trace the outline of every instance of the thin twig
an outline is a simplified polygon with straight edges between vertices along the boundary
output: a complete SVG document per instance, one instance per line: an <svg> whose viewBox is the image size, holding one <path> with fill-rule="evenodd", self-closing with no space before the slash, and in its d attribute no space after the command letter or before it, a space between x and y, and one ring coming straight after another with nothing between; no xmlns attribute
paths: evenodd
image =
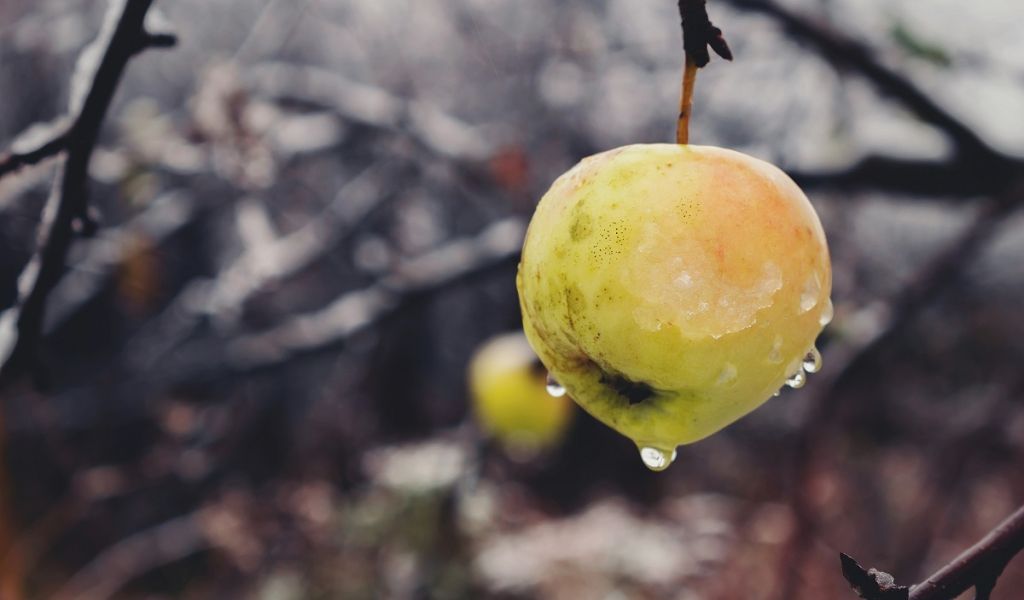
<svg viewBox="0 0 1024 600"><path fill-rule="evenodd" d="M348 121L410 137L421 147L440 157L460 163L484 160L494 153L494 145L476 127L449 114L440 107L423 99L400 97L382 88L350 80L330 70L312 66L282 62L263 62L255 65L245 71L246 82L255 93L265 97L282 100L293 99L305 104L313 104L329 108Z"/></svg>
<svg viewBox="0 0 1024 600"><path fill-rule="evenodd" d="M972 586L978 586L978 598L987 597L994 585L996 580L1010 560L1024 549L1024 506L1021 507L992 530L981 540L922 582L912 587L909 600L951 600Z"/></svg>
<svg viewBox="0 0 1024 600"><path fill-rule="evenodd" d="M796 38L811 44L828 60L838 67L850 69L864 76L883 93L897 100L921 119L935 126L947 134L955 142L958 152L978 159L976 167L1004 174L999 179L1006 181L1011 167L1005 164L1005 157L993 148L958 118L941 106L905 76L878 61L866 46L820 22L812 20L786 8L771 0L724 0L739 8L760 12L774 19Z"/></svg>
<svg viewBox="0 0 1024 600"><path fill-rule="evenodd" d="M162 314L154 319L127 344L126 361L131 367L144 371L159 363L165 356L189 340L203 322L212 321L221 333L227 335L237 329L237 319L252 299L273 284L288 280L330 254L332 250L351 241L369 223L399 197L400 186L396 182L404 180L396 170L370 167L341 188L327 207L302 227L261 247L259 256L248 251L222 269L215 278L193 280L172 300Z"/></svg>
<svg viewBox="0 0 1024 600"><path fill-rule="evenodd" d="M67 131L62 131L28 151L12 151L0 156L0 177L16 171L26 166L34 165L58 154L64 150L67 144Z"/></svg>
<svg viewBox="0 0 1024 600"><path fill-rule="evenodd" d="M510 218L494 223L475 236L453 240L430 252L397 265L391 274L374 284L362 289L346 293L323 308L290 317L283 322L264 331L210 344L198 344L179 354L189 357L189 364L180 369L165 364L160 375L175 382L192 381L211 375L248 374L285 366L300 358L335 350L343 346L355 335L395 314L409 303L450 288L472 278L514 265L519 256L525 227L519 218Z"/></svg>
<svg viewBox="0 0 1024 600"><path fill-rule="evenodd" d="M120 541L100 554L67 582L54 597L58 599L99 600L109 598L130 581L158 567L177 561L210 547L210 543L203 530L201 519L202 513L198 511L162 523L150 529L144 530Z"/></svg>
<svg viewBox="0 0 1024 600"><path fill-rule="evenodd" d="M947 160L907 159L873 155L865 157L848 167L834 171L806 172L787 170L788 174L804 189L827 188L848 191L860 189L882 190L917 196L927 200L952 197L961 198L996 195L1005 185L1005 179L980 176L976 162L958 155ZM1016 172L1024 172L1024 161L1010 160L1009 164L1016 164Z"/></svg>
<svg viewBox="0 0 1024 600"><path fill-rule="evenodd" d="M973 586L977 591L976 600L987 600L995 586L997 579L1010 561L1024 549L1024 506L1021 507L990 531L986 536L922 582L909 588L895 584L891 576L875 569L866 570L845 554L840 554L844 576L861 597L867 600L953 600Z"/></svg>
<svg viewBox="0 0 1024 600"><path fill-rule="evenodd" d="M687 144L689 139L689 124L692 112L693 93L698 69L705 66L710 60L709 47L725 60L732 60L732 53L720 30L711 23L707 13L706 0L678 0L678 8L681 20L684 54L684 65L680 105L678 116L676 140L678 144Z"/></svg>
<svg viewBox="0 0 1024 600"><path fill-rule="evenodd" d="M685 61L680 106L677 125L677 144L684 145L689 143L689 124L692 112L693 95L697 73L697 66L691 57L687 54Z"/></svg>
<svg viewBox="0 0 1024 600"><path fill-rule="evenodd" d="M104 118L128 61L138 52L152 44L165 47L173 40L165 34L153 37L144 30L144 20L153 0L129 0L110 3L108 17L119 15L106 43L104 52L66 138L66 160L48 201L40 231L40 247L19 276L19 297L15 306L0 315L0 383L8 381L25 369L36 357L48 296L63 274L67 255L77 227L88 228L88 167ZM84 58L80 62L78 76L91 65ZM78 94L72 93L73 109L79 105ZM86 57L100 45L93 45L82 54Z"/></svg>
<svg viewBox="0 0 1024 600"><path fill-rule="evenodd" d="M1018 206L1024 191L1020 185L984 203L970 225L929 262L899 294L889 302L888 318L875 335L855 345L838 347L826 355L825 368L808 383L809 408L798 431L793 447L792 502L797 523L796 531L780 554L779 562L787 576L784 580L778 597L788 600L793 597L799 584L797 580L803 560L818 527L817 519L808 499L813 471L814 449L831 435L827 426L838 406L828 400L849 381L861 373L881 349L886 348L909 328L923 308L961 281L960 276L982 249L1005 219Z"/></svg>

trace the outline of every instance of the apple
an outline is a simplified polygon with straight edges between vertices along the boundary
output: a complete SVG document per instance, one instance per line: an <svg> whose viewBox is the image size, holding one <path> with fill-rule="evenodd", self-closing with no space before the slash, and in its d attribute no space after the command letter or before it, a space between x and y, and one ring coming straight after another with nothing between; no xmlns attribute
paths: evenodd
<svg viewBox="0 0 1024 600"><path fill-rule="evenodd" d="M701 440L752 411L786 384L802 385L805 364L816 371L814 341L831 316L831 266L824 232L813 206L795 183L776 166L738 152L710 146L638 143L588 157L557 179L540 201L528 229L516 279L526 337L549 372L588 413L635 441L647 466L659 470L671 464L677 446Z"/></svg>
<svg viewBox="0 0 1024 600"><path fill-rule="evenodd" d="M500 335L490 339L477 350L469 363L468 376L475 417L482 430L497 441L513 457L528 458L562 439L573 416L573 403L556 389L554 396L547 391L545 370L521 332Z"/></svg>

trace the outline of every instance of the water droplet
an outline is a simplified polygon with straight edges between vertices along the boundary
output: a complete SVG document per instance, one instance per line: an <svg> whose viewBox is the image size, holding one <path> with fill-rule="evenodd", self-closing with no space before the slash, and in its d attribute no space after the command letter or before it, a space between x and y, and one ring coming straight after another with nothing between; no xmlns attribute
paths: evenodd
<svg viewBox="0 0 1024 600"><path fill-rule="evenodd" d="M776 390L772 395L774 397L779 397L781 394L781 388L780 390Z"/></svg>
<svg viewBox="0 0 1024 600"><path fill-rule="evenodd" d="M819 324L823 327L829 324L832 320L834 316L834 306L832 300L828 299L823 307L822 312L819 318Z"/></svg>
<svg viewBox="0 0 1024 600"><path fill-rule="evenodd" d="M783 341L782 337L777 334L773 341L773 345L768 355L767 361L773 364L779 364L782 360L782 356L781 352Z"/></svg>
<svg viewBox="0 0 1024 600"><path fill-rule="evenodd" d="M549 373L546 380L546 390L549 395L555 398L563 397L566 393L566 388L563 386Z"/></svg>
<svg viewBox="0 0 1024 600"><path fill-rule="evenodd" d="M818 304L818 300L821 290L821 284L817 274L813 274L806 279L801 295L799 305L801 314L813 309Z"/></svg>
<svg viewBox="0 0 1024 600"><path fill-rule="evenodd" d="M812 347L803 360L802 363L803 370L809 373L817 373L822 368L822 358L820 353L816 347Z"/></svg>
<svg viewBox="0 0 1024 600"><path fill-rule="evenodd" d="M738 372L736 366L731 363L725 363L717 378L717 385L725 385L737 379Z"/></svg>
<svg viewBox="0 0 1024 600"><path fill-rule="evenodd" d="M651 447L644 447L640 449L641 459L646 467L653 471L662 471L669 467L677 457L677 453L674 448L671 452Z"/></svg>
<svg viewBox="0 0 1024 600"><path fill-rule="evenodd" d="M792 375L785 382L788 387L796 389L801 388L805 385L806 381L806 374L802 368L800 368Z"/></svg>

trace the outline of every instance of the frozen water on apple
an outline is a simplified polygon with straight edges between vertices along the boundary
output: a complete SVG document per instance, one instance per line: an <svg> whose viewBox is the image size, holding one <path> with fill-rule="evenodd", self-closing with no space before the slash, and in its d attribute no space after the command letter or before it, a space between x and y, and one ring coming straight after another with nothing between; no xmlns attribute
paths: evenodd
<svg viewBox="0 0 1024 600"><path fill-rule="evenodd" d="M725 385L735 381L738 375L738 371L735 365L731 363L725 363L717 378L717 385Z"/></svg>
<svg viewBox="0 0 1024 600"><path fill-rule="evenodd" d="M834 316L834 306L832 300L828 299L825 305L819 318L819 324L823 327L829 324L832 320Z"/></svg>
<svg viewBox="0 0 1024 600"><path fill-rule="evenodd" d="M644 447L640 449L640 455L643 462L646 467L653 471L661 471L667 468L673 463L677 456L677 452L674 448L671 452L651 447Z"/></svg>
<svg viewBox="0 0 1024 600"><path fill-rule="evenodd" d="M804 386L806 382L806 374L801 366L793 375L791 375L785 382L788 387L796 389Z"/></svg>
<svg viewBox="0 0 1024 600"><path fill-rule="evenodd" d="M555 398L563 397L566 393L566 388L562 385L549 373L546 380L546 390L549 395Z"/></svg>
<svg viewBox="0 0 1024 600"><path fill-rule="evenodd" d="M773 344L768 356L768 360L770 363L777 364L782 361L782 357L781 350L783 342L781 335L776 335L774 339Z"/></svg>
<svg viewBox="0 0 1024 600"><path fill-rule="evenodd" d="M820 353L816 347L812 347L808 353L804 358L802 364L803 370L810 374L817 373L822 368L822 358Z"/></svg>
<svg viewBox="0 0 1024 600"><path fill-rule="evenodd" d="M815 307L818 303L818 298L821 291L821 284L818 275L815 273L808 277L804 285L801 295L799 305L801 314L805 313Z"/></svg>

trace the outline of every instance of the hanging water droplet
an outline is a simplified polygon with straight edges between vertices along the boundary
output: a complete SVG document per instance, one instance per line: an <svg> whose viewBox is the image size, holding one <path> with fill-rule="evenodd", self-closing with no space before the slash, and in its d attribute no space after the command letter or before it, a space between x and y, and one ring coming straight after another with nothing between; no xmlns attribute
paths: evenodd
<svg viewBox="0 0 1024 600"><path fill-rule="evenodd" d="M783 341L782 337L780 335L776 335L773 342L773 345L767 357L768 363L777 364L782 361L782 356L781 352Z"/></svg>
<svg viewBox="0 0 1024 600"><path fill-rule="evenodd" d="M549 395L555 398L563 397L566 393L566 388L563 386L549 373L546 380L546 390Z"/></svg>
<svg viewBox="0 0 1024 600"><path fill-rule="evenodd" d="M822 368L822 358L820 353L816 347L813 347L804 358L802 364L803 370L810 374L817 373Z"/></svg>
<svg viewBox="0 0 1024 600"><path fill-rule="evenodd" d="M779 397L781 394L781 388L780 390L776 390L772 395L774 397Z"/></svg>
<svg viewBox="0 0 1024 600"><path fill-rule="evenodd" d="M796 389L800 388L804 386L806 382L806 375L803 369L801 368L788 378L785 383L788 387Z"/></svg>
<svg viewBox="0 0 1024 600"><path fill-rule="evenodd" d="M666 469L673 463L677 456L677 451L674 449L670 452L651 447L644 447L640 449L640 455L643 462L646 467L653 471L661 471Z"/></svg>
<svg viewBox="0 0 1024 600"><path fill-rule="evenodd" d="M819 318L819 324L823 327L829 324L832 320L834 316L834 306L832 300L828 299L823 307L822 312Z"/></svg>
<svg viewBox="0 0 1024 600"><path fill-rule="evenodd" d="M731 363L725 363L717 378L717 385L726 385L736 380L738 373L736 366Z"/></svg>
<svg viewBox="0 0 1024 600"><path fill-rule="evenodd" d="M800 313L805 313L815 307L818 303L821 290L821 284L817 274L812 274L805 282L801 295L799 303Z"/></svg>

